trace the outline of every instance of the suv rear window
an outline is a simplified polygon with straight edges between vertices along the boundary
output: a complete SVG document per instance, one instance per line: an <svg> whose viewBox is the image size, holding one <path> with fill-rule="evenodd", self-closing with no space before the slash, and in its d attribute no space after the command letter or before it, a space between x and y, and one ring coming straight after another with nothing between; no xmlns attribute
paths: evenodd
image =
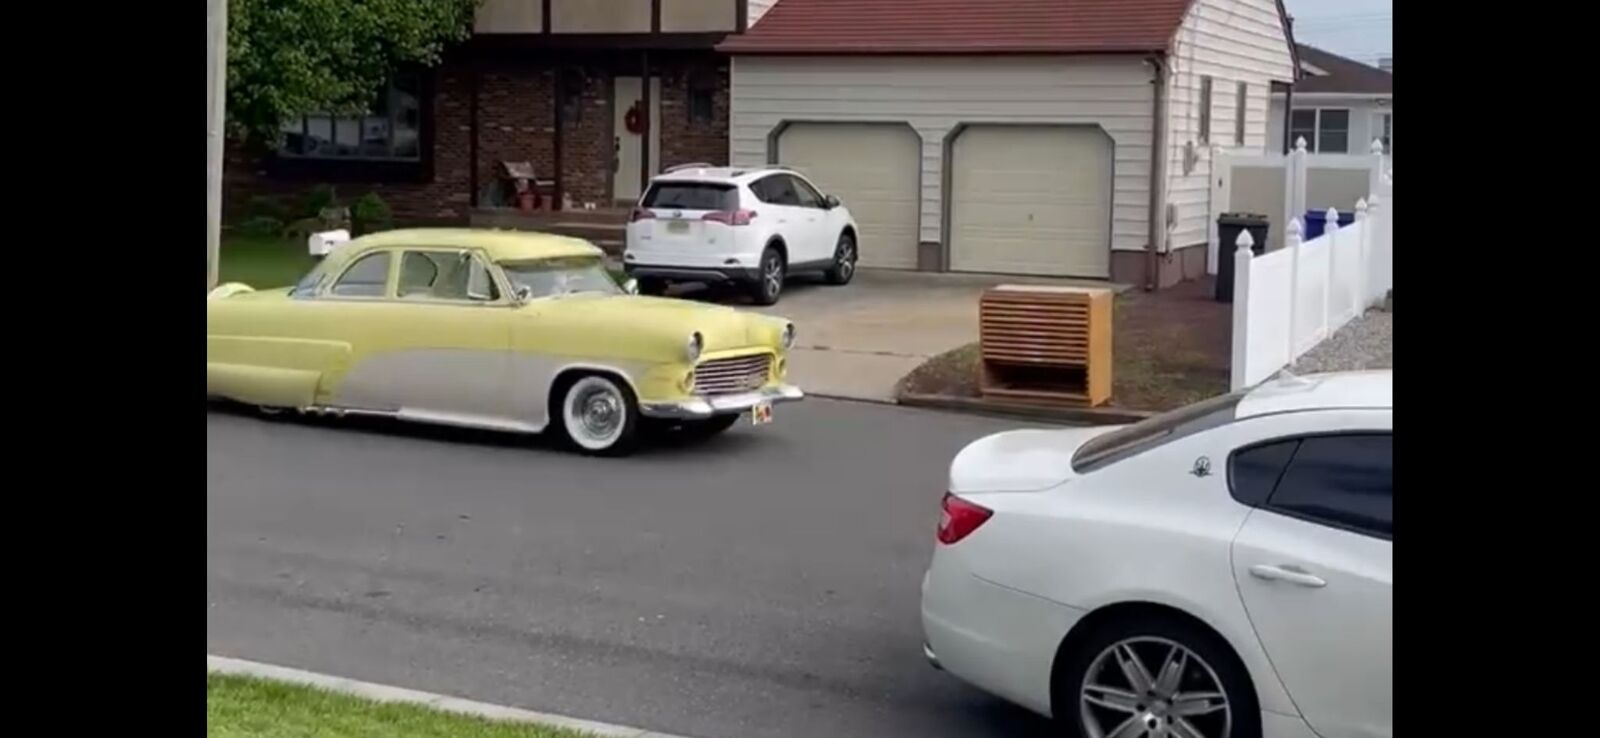
<svg viewBox="0 0 1600 738"><path fill-rule="evenodd" d="M730 184L690 182L656 182L651 185L643 198L642 206L648 208L692 210L731 211L738 209L738 196L736 188Z"/></svg>
<svg viewBox="0 0 1600 738"><path fill-rule="evenodd" d="M1189 435L1224 425L1234 420L1236 407L1244 395L1242 391L1219 396L1162 414L1096 437L1086 442L1073 456L1072 467L1075 472L1086 473Z"/></svg>

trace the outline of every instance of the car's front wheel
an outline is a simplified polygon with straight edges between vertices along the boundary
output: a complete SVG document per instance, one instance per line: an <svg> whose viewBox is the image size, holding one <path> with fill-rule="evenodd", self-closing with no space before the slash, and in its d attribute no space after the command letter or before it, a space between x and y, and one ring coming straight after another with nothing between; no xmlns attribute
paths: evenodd
<svg viewBox="0 0 1600 738"><path fill-rule="evenodd" d="M1106 621L1062 655L1055 679L1053 712L1069 736L1182 736L1192 738L1261 738L1259 703L1243 665L1226 643L1214 634L1185 619L1142 613Z"/></svg>
<svg viewBox="0 0 1600 738"><path fill-rule="evenodd" d="M605 456L627 455L637 447L640 421L638 405L633 393L626 384L607 376L595 374L581 377L567 385L553 418L569 445L582 453Z"/></svg>
<svg viewBox="0 0 1600 738"><path fill-rule="evenodd" d="M849 283L853 277L858 257L855 240L851 234L847 232L841 234L836 245L836 252L831 266L825 276L829 283L835 285L844 285Z"/></svg>

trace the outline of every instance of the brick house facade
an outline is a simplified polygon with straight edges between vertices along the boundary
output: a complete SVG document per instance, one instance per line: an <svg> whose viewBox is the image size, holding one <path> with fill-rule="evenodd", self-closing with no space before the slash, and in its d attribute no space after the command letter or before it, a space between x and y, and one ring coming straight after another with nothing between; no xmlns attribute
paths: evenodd
<svg viewBox="0 0 1600 738"><path fill-rule="evenodd" d="M509 49L483 46L471 41L449 53L440 67L422 72L421 161L403 163L289 158L272 151L251 151L237 143L230 145L225 176L225 210L235 219L256 195L294 195L321 184L334 185L345 202L374 191L388 203L400 224L465 224L474 209L494 206L502 161L530 161L539 179L546 180L544 208L559 208L563 198L574 204L611 205L617 135L613 88L616 77L639 76L644 68L660 81L660 167L690 162L728 163L729 64L727 58L704 48L644 52L634 49Z"/></svg>

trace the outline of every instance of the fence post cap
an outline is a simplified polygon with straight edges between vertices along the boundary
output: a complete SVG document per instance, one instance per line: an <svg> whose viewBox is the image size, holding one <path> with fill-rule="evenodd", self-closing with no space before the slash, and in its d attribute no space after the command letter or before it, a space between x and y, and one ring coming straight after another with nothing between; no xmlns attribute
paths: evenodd
<svg viewBox="0 0 1600 738"><path fill-rule="evenodd" d="M1305 152L1307 149L1307 144L1306 140L1303 136L1299 136L1296 140L1294 149L1298 152Z"/></svg>
<svg viewBox="0 0 1600 738"><path fill-rule="evenodd" d="M1286 227L1286 233L1288 236L1298 240L1303 233L1303 226L1299 217L1295 217L1290 219Z"/></svg>
<svg viewBox="0 0 1600 738"><path fill-rule="evenodd" d="M1381 138L1374 138L1369 149L1370 154L1380 155L1385 153L1385 148L1382 142Z"/></svg>
<svg viewBox="0 0 1600 738"><path fill-rule="evenodd" d="M1339 213L1335 207L1329 207L1326 212L1326 218L1329 226L1336 225Z"/></svg>
<svg viewBox="0 0 1600 738"><path fill-rule="evenodd" d="M1369 206L1367 201L1364 197L1356 201L1355 210L1358 214L1365 214L1367 211Z"/></svg>
<svg viewBox="0 0 1600 738"><path fill-rule="evenodd" d="M1381 195L1377 193L1371 193L1366 202L1369 210L1378 206L1381 202Z"/></svg>
<svg viewBox="0 0 1600 738"><path fill-rule="evenodd" d="M1251 248L1254 244L1254 240L1248 229L1242 229L1236 240L1236 244L1239 250L1248 253Z"/></svg>

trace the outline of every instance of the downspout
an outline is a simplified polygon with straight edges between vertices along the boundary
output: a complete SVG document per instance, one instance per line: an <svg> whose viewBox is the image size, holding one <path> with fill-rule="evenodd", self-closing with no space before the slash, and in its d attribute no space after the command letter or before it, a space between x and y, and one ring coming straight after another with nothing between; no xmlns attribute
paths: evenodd
<svg viewBox="0 0 1600 738"><path fill-rule="evenodd" d="M1283 126L1283 154L1287 155L1292 151L1294 145L1290 138L1292 129L1291 124L1293 112L1293 102L1294 82L1291 82L1285 86L1285 100Z"/></svg>
<svg viewBox="0 0 1600 738"><path fill-rule="evenodd" d="M1154 291L1157 285L1158 249L1165 233L1163 192L1168 155L1166 148L1166 131L1167 97L1166 68L1161 55L1157 53L1146 60L1153 67L1152 90L1152 137L1151 144L1152 158L1149 188L1148 241L1146 249L1145 291Z"/></svg>

